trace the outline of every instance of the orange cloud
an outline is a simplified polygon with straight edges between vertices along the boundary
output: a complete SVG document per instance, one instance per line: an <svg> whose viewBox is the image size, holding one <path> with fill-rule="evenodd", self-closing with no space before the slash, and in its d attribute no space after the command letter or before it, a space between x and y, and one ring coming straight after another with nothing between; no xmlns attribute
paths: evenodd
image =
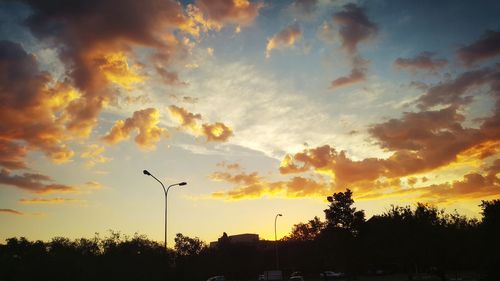
<svg viewBox="0 0 500 281"><path fill-rule="evenodd" d="M201 114L196 114L192 113L181 107L173 105L168 107L170 113L172 117L176 119L181 123L181 127L187 129L196 135L202 135L206 137L207 142L223 142L228 140L233 134L232 129L226 125L220 122L217 122L213 124L204 123L200 126L199 122L201 122L202 118Z"/></svg>
<svg viewBox="0 0 500 281"><path fill-rule="evenodd" d="M186 52L184 45L177 40L177 30L181 30L190 20L180 3L174 0L146 0L138 2L133 0L90 1L84 0L75 0L71 4L63 2L54 5L38 1L25 1L32 11L25 23L36 38L57 48L60 60L65 64L65 73L75 88L81 93L81 97L67 104L66 108L67 130L84 137L88 137L98 121L98 117L103 108L115 101L120 92L110 88L111 85L118 85L122 88L129 89L146 78L138 74L137 63L131 66L128 58L140 59L133 56L133 50L138 47L149 48L153 54L165 57L158 66L166 70L177 56ZM174 72L168 71L171 81L176 80ZM58 31L53 33L54 27Z"/></svg>
<svg viewBox="0 0 500 281"><path fill-rule="evenodd" d="M132 85L144 81L144 77L137 74L138 70L136 66L132 67L129 67L128 60L127 56L121 52L114 53L109 53L98 59L95 59L94 61L98 68L103 74L108 81L118 85L126 89L130 90Z"/></svg>
<svg viewBox="0 0 500 281"><path fill-rule="evenodd" d="M19 203L27 205L40 204L60 204L73 203L80 202L82 201L77 199L59 198L35 198L27 199L23 198L19 200Z"/></svg>
<svg viewBox="0 0 500 281"><path fill-rule="evenodd" d="M307 149L293 155L285 155L279 170L283 174L311 171L331 175L335 187L350 186L364 198L414 194L434 200L446 200L446 196L476 198L483 196L498 195L498 155L500 139L500 107L497 81L499 76L500 66L466 72L445 82L429 88L417 101L421 110L417 112L406 112L399 118L395 118L370 126L368 131L384 151L393 153L386 159L368 158L361 160L351 160L344 151L339 151L328 145ZM401 178L410 186L416 186L416 178L422 174L444 168L452 164L463 161L484 163L486 158L495 160L494 165L487 171L482 173L476 170L467 172L462 180L449 181L428 187L402 188ZM472 100L471 91L479 88L486 91L495 101L495 106L491 115L482 119L479 127L464 127L466 117L460 113ZM428 178L423 177L421 183L427 182ZM480 166L475 164L471 169L476 169Z"/></svg>
<svg viewBox="0 0 500 281"><path fill-rule="evenodd" d="M398 68L403 69L409 70L414 72L420 70L434 72L446 66L449 62L445 59L433 59L434 53L428 52L423 52L413 58L397 58L394 62L394 66Z"/></svg>
<svg viewBox="0 0 500 281"><path fill-rule="evenodd" d="M203 133L207 140L207 142L224 142L228 140L233 134L232 130L229 127L222 123L218 122L217 122L213 124L204 124L202 125L203 131Z"/></svg>
<svg viewBox="0 0 500 281"><path fill-rule="evenodd" d="M11 170L16 169L22 169L27 168L26 163L23 161L26 156L28 151L27 148L14 142L4 140L0 138L0 166L4 167Z"/></svg>
<svg viewBox="0 0 500 281"><path fill-rule="evenodd" d="M43 194L52 193L75 192L77 189L74 187L65 185L57 184L49 184L46 182L50 182L53 180L49 177L41 174L25 173L21 175L13 175L8 171L3 168L0 172L0 183L3 184L12 186L35 193Z"/></svg>
<svg viewBox="0 0 500 281"><path fill-rule="evenodd" d="M277 196L276 195L294 198L313 196L323 196L327 194L331 191L331 185L323 182L318 182L312 179L302 177L298 176L286 181L267 181L256 172L248 173L234 169L231 166L225 165L226 171L222 172L216 172L210 175L209 178L216 181L222 181L230 183L236 186L229 190L223 191L213 192L212 197L220 199L237 200L242 199L257 198L268 195Z"/></svg>
<svg viewBox="0 0 500 281"><path fill-rule="evenodd" d="M94 166L99 163L106 163L110 161L112 159L102 155L105 149L103 146L100 146L96 144L92 144L87 146L86 147L85 149L80 155L81 158L86 159L86 161L85 165L90 168Z"/></svg>
<svg viewBox="0 0 500 281"><path fill-rule="evenodd" d="M272 50L274 49L289 48L294 46L297 41L301 39L302 33L299 25L296 23L285 28L276 34L269 38L266 46L266 58L269 58Z"/></svg>
<svg viewBox="0 0 500 281"><path fill-rule="evenodd" d="M102 138L105 141L110 144L115 144L124 140L128 139L132 132L137 130L139 132L134 139L137 145L144 149L154 149L157 143L162 136L167 136L167 130L164 128L158 127L160 116L160 111L152 107L147 109L141 110L134 112L133 116L124 121L122 120L117 121L111 129L109 133Z"/></svg>
<svg viewBox="0 0 500 281"><path fill-rule="evenodd" d="M472 45L465 46L457 50L457 57L461 60L463 64L470 67L478 62L483 61L487 59L493 58L500 55L500 30L496 31L490 30L486 30L483 34L479 40L471 44Z"/></svg>
<svg viewBox="0 0 500 281"><path fill-rule="evenodd" d="M258 198L265 196L281 196L293 198L297 198L314 196L323 197L330 193L331 189L330 185L321 182L317 182L311 179L298 176L288 181L275 181L277 182L260 181L249 184L237 186L227 191L220 191L211 193L213 198L231 200L236 200Z"/></svg>
<svg viewBox="0 0 500 281"><path fill-rule="evenodd" d="M208 177L211 179L217 181L223 181L236 184L240 184L251 185L259 182L260 178L256 172L255 172L248 174L242 172L238 174L232 175L231 173L225 172L215 172Z"/></svg>
<svg viewBox="0 0 500 281"><path fill-rule="evenodd" d="M17 215L23 215L25 214L21 212L16 210L10 209L0 209L0 213L10 214Z"/></svg>
<svg viewBox="0 0 500 281"><path fill-rule="evenodd" d="M250 25L259 14L260 9L264 7L264 3L260 1L253 3L247 0L198 0L196 4L204 14L208 20L215 22L222 26L227 24L244 25Z"/></svg>
<svg viewBox="0 0 500 281"><path fill-rule="evenodd" d="M172 105L168 107L171 116L178 120L181 124L182 127L187 128L195 132L199 131L200 127L197 122L202 118L201 114L194 114L190 112L189 113L186 109L173 105Z"/></svg>
<svg viewBox="0 0 500 281"><path fill-rule="evenodd" d="M52 160L57 163L67 162L75 153L63 142L75 138L66 131L68 122L65 105L78 98L79 93L67 84L53 83L52 79L48 73L40 71L35 57L25 52L19 44L8 41L0 41L0 84L3 85L0 95L1 102L0 107L0 118L3 122L0 126L0 150L10 150L2 154L0 163L7 168L21 168L25 167L22 160L29 150L41 150ZM20 148L21 143L27 148ZM54 85L49 87L49 83Z"/></svg>

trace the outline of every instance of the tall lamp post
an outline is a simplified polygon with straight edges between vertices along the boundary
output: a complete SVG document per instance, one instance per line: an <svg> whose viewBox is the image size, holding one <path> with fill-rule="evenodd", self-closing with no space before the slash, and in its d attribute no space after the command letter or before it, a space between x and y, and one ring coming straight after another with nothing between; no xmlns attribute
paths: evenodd
<svg viewBox="0 0 500 281"><path fill-rule="evenodd" d="M276 227L277 219L280 215L281 218L282 214L277 214L275 217L274 227L275 233L275 245L276 261L276 269L279 269L279 263L278 252L277 235Z"/></svg>
<svg viewBox="0 0 500 281"><path fill-rule="evenodd" d="M165 227L164 234L164 245L165 253L167 250L167 199L168 191L171 187L176 186L183 186L187 184L186 182L182 182L169 185L165 190L165 188L164 184L157 178L149 172L147 170L143 170L143 172L144 174L152 177L161 184L162 187L164 191L165 199L165 219L164 217L165 222L164 229Z"/></svg>

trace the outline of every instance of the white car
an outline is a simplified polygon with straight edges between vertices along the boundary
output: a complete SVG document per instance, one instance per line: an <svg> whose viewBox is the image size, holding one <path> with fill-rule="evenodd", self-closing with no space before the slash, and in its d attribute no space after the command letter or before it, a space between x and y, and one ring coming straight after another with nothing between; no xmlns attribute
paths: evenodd
<svg viewBox="0 0 500 281"><path fill-rule="evenodd" d="M327 271L323 271L325 272L320 273L320 277L325 278L323 277L330 278L340 278L345 276L345 274L341 272Z"/></svg>

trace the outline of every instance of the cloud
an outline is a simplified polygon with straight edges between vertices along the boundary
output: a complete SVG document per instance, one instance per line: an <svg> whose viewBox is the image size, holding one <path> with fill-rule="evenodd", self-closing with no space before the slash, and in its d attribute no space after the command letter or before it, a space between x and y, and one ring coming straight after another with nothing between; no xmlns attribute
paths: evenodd
<svg viewBox="0 0 500 281"><path fill-rule="evenodd" d="M448 196L475 198L498 194L498 180L497 175L500 164L497 156L500 151L500 88L498 84L500 74L498 66L466 72L455 78L431 87L417 101L420 111L403 113L401 117L392 119L370 126L368 132L376 143L385 151L391 154L386 158L367 158L360 160L353 160L346 152L327 145L306 149L298 153L286 155L281 162L280 171L283 174L302 173L310 171L328 175L332 178L334 187L339 188L351 185L362 197L373 199L378 196L410 194L410 193L421 194L426 198L439 198L443 200ZM440 184L433 184L427 189L419 188L397 191L402 188L401 183L402 179L413 187L416 183L414 177L441 169L468 159L481 163L487 158L496 160L484 175L468 164L472 170L465 173L463 180L448 181ZM467 95L477 94L479 89L493 98L495 104L491 115L481 119L478 127L465 127L464 109L473 99ZM427 178L421 182L428 182Z"/></svg>
<svg viewBox="0 0 500 281"><path fill-rule="evenodd" d="M128 58L124 53L120 52L110 53L106 54L102 57L96 58L94 61L95 64L105 77L107 81L118 85L126 89L131 90L133 85L144 81L145 77L138 74L138 67L136 66L130 67L128 63Z"/></svg>
<svg viewBox="0 0 500 281"><path fill-rule="evenodd" d="M201 114L196 114L192 113L181 107L172 105L168 107L170 113L172 117L176 119L181 123L181 127L187 129L196 135L202 135L206 138L207 142L224 142L228 140L233 134L232 129L223 123L219 122L216 122L212 124L207 123L199 124L201 122L202 118Z"/></svg>
<svg viewBox="0 0 500 281"><path fill-rule="evenodd" d="M215 181L223 181L235 184L240 184L251 185L259 182L260 178L257 173L258 172L255 172L248 174L241 172L238 174L234 174L234 175L228 172L215 172L209 176L209 178Z"/></svg>
<svg viewBox="0 0 500 281"><path fill-rule="evenodd" d="M299 25L296 23L288 26L276 34L269 38L266 46L266 58L269 58L273 49L291 48L300 40L302 36L302 32Z"/></svg>
<svg viewBox="0 0 500 281"><path fill-rule="evenodd" d="M129 138L130 134L134 131L139 131L134 140L137 145L142 148L147 150L155 148L157 143L162 136L168 136L167 130L158 126L160 119L160 111L154 108L149 108L134 112L132 117L126 119L125 121L121 120L116 121L114 125L111 129L108 134L101 138L109 144L115 144Z"/></svg>
<svg viewBox="0 0 500 281"><path fill-rule="evenodd" d="M203 131L203 133L207 140L207 142L224 142L228 140L233 134L232 129L225 125L225 124L218 122L211 124L204 124L202 125Z"/></svg>
<svg viewBox="0 0 500 281"><path fill-rule="evenodd" d="M344 5L343 10L333 15L333 21L340 26L339 29L339 36L344 50L346 50L349 55L352 68L351 72L348 76L344 76L336 79L331 82L331 89L335 89L339 87L345 86L364 81L369 61L362 58L359 53L357 47L359 43L374 38L378 32L378 26L369 20L365 13L365 10L353 3Z"/></svg>
<svg viewBox="0 0 500 281"><path fill-rule="evenodd" d="M201 114L194 114L190 112L189 113L186 109L173 105L172 105L168 107L170 113L172 117L178 120L181 124L181 126L195 132L199 131L199 127L198 122L202 118Z"/></svg>
<svg viewBox="0 0 500 281"><path fill-rule="evenodd" d="M101 183L94 181L90 181L85 183L85 188L91 190L98 190L103 188L104 187Z"/></svg>
<svg viewBox="0 0 500 281"><path fill-rule="evenodd" d="M484 68L477 70L465 72L454 79L437 85L432 87L423 95L419 97L418 102L419 107L424 109L439 105L449 105L460 106L468 104L472 101L472 96L466 94L471 91L480 87L486 84L490 86L491 93L494 99L498 101L500 93L500 87L498 84L500 77L500 65L495 65L497 66Z"/></svg>
<svg viewBox="0 0 500 281"><path fill-rule="evenodd" d="M23 160L29 150L41 150L52 160L57 163L67 162L75 153L63 142L75 138L67 133L67 114L65 105L78 98L79 93L69 86L62 83L53 83L51 76L47 73L40 71L35 57L25 52L23 48L17 43L1 40L0 45L0 97L2 101L0 105L0 140L0 150L7 150L1 157L0 163L6 168L25 168ZM20 146L25 144L25 148Z"/></svg>
<svg viewBox="0 0 500 281"><path fill-rule="evenodd" d="M319 2L319 0L295 0L290 6L290 10L294 15L300 19L305 20L309 20L314 18L315 13L317 10Z"/></svg>
<svg viewBox="0 0 500 281"><path fill-rule="evenodd" d="M18 169L23 169L27 168L24 158L26 157L28 151L26 147L11 141L7 141L0 138L0 166L4 167L11 170Z"/></svg>
<svg viewBox="0 0 500 281"><path fill-rule="evenodd" d="M264 3L262 1L252 2L245 0L197 0L196 4L206 17L206 18L219 24L219 25L234 24L239 26L242 25L250 25L259 14L260 9L264 7Z"/></svg>
<svg viewBox="0 0 500 281"><path fill-rule="evenodd" d="M366 77L365 76L367 69L364 65L368 63L354 63L351 72L348 76L343 76L336 79L331 82L331 88L334 89L341 87L348 86L352 84L353 84L364 81Z"/></svg>
<svg viewBox="0 0 500 281"><path fill-rule="evenodd" d="M322 41L330 43L334 41L336 37L334 28L332 24L326 21L324 21L318 29L316 33L316 36Z"/></svg>
<svg viewBox="0 0 500 281"><path fill-rule="evenodd" d="M95 166L96 164L101 163L106 163L112 160L111 159L111 158L106 157L101 154L105 152L105 148L106 147L95 144L91 144L86 146L83 152L81 152L80 156L81 158L86 159L85 165L90 168Z"/></svg>
<svg viewBox="0 0 500 281"><path fill-rule="evenodd" d="M74 187L65 185L48 183L53 181L50 177L44 175L31 173L25 173L21 175L13 175L8 171L3 168L0 172L0 184L8 185L16 187L30 192L42 194L54 193L75 192L77 189Z"/></svg>
<svg viewBox="0 0 500 281"><path fill-rule="evenodd" d="M496 31L492 30L486 30L483 34L479 40L475 42L470 45L462 47L457 50L457 55L460 61L465 65L469 67L477 63L500 55L500 30Z"/></svg>
<svg viewBox="0 0 500 281"><path fill-rule="evenodd" d="M23 198L19 200L20 205L21 204L27 205L40 204L58 204L77 203L82 201L77 199L63 198L33 198L29 199Z"/></svg>
<svg viewBox="0 0 500 281"><path fill-rule="evenodd" d="M10 214L17 215L23 215L25 214L21 212L16 210L10 209L0 209L0 213Z"/></svg>
<svg viewBox="0 0 500 281"><path fill-rule="evenodd" d="M492 166L485 169L486 173L476 172L467 173L460 179L437 184L393 190L388 193L387 190L373 190L369 191L365 194L361 195L361 199L376 199L388 196L413 196L415 200L428 202L451 203L457 200L480 199L497 198L500 194L500 181L496 175L500 163L500 159L497 159ZM426 183L427 179L422 179L422 183Z"/></svg>
<svg viewBox="0 0 500 281"><path fill-rule="evenodd" d="M158 66L156 69L158 74L159 74L163 82L168 85L187 85L187 83L180 80L180 79L177 73L169 71L162 67Z"/></svg>
<svg viewBox="0 0 500 281"><path fill-rule="evenodd" d="M324 196L330 193L332 187L328 184L323 182L319 182L313 179L297 176L285 181L267 181L256 172L248 173L227 168L227 171L214 173L209 177L213 180L227 182L236 185L229 190L213 192L211 196L216 199L235 200L258 198L265 196L281 196L293 198L316 196Z"/></svg>
<svg viewBox="0 0 500 281"><path fill-rule="evenodd" d="M413 72L418 71L424 71L435 72L440 69L446 66L449 62L445 59L433 59L434 53L430 52L423 52L412 58L397 58L394 62L394 66L398 68L408 70Z"/></svg>
<svg viewBox="0 0 500 281"><path fill-rule="evenodd" d="M190 18L185 14L181 5L175 0L147 0L138 2L133 0L121 0L101 1L97 0L57 1L48 2L32 0L21 1L28 5L32 12L25 22L34 36L58 50L59 57L65 66L65 71L70 81L81 93L81 97L69 103L66 109L67 129L82 136L88 136L97 123L99 114L103 108L112 102L121 91L111 90L112 84L130 90L133 85L140 82L144 79L135 65L131 65L131 58L138 59L132 54L135 47L149 48L153 54L162 54L170 60L164 60L161 66L171 64L175 56L185 51L183 44L176 39L174 32L189 25Z"/></svg>
<svg viewBox="0 0 500 281"><path fill-rule="evenodd" d="M308 178L297 176L288 181L267 182L265 181L260 182L249 185L238 186L227 191L212 192L212 197L217 199L234 200L253 199L260 198L264 196L279 196L291 198L299 198L315 196L316 197L323 197L331 193L331 190L328 184L320 183Z"/></svg>
<svg viewBox="0 0 500 281"><path fill-rule="evenodd" d="M353 3L350 3L345 5L343 10L333 15L334 22L340 25L339 33L343 48L351 54L357 54L357 45L361 42L373 38L378 33L378 29L377 25L370 21L366 15L364 9Z"/></svg>

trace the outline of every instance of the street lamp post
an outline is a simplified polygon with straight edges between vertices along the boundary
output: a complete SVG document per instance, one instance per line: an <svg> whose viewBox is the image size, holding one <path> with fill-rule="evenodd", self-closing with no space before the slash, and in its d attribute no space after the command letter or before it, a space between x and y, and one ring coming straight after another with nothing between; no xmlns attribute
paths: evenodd
<svg viewBox="0 0 500 281"><path fill-rule="evenodd" d="M183 186L187 184L186 182L182 182L174 184L169 185L165 190L165 188L164 184L157 178L149 172L147 170L143 170L143 172L144 174L152 177L161 184L162 187L164 191L165 199L165 216L164 221L165 219L164 228L165 228L164 233L164 245L165 253L167 250L167 199L168 191L171 187L176 186Z"/></svg>
<svg viewBox="0 0 500 281"><path fill-rule="evenodd" d="M282 217L282 214L277 214L275 217L274 227L275 233L275 246L276 262L276 269L279 269L279 265L278 250L277 236L276 225L278 216Z"/></svg>

